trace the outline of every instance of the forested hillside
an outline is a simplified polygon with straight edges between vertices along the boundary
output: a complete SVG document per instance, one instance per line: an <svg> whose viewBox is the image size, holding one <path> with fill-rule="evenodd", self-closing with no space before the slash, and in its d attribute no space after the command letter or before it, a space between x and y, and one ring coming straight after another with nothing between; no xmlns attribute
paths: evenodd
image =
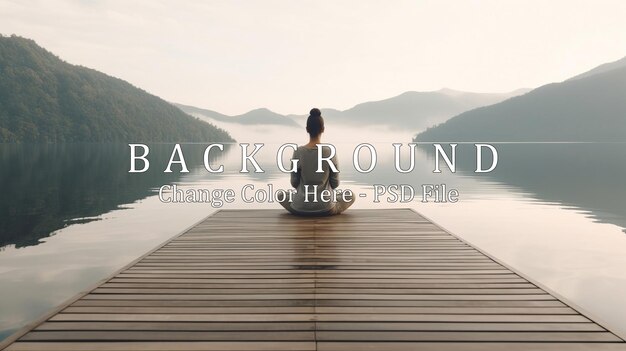
<svg viewBox="0 0 626 351"><path fill-rule="evenodd" d="M0 41L0 142L32 142L119 141L130 142L233 141L226 132L187 114L158 97L150 94L124 81L91 69L66 63L31 40L15 36L1 36Z"/></svg>

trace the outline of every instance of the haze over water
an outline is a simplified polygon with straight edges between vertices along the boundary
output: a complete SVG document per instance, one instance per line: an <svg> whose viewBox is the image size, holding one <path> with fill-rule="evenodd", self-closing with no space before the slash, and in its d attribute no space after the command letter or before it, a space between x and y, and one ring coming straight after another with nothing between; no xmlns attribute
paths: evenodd
<svg viewBox="0 0 626 351"><path fill-rule="evenodd" d="M368 198L357 198L354 208L412 207L468 242L573 303L622 336L626 336L626 302L622 299L626 292L626 190L621 184L626 177L626 151L622 144L497 144L500 164L491 174L474 174L473 145L458 145L457 173L451 174L444 166L442 174L433 173L432 145L419 145L415 171L402 175L394 170L392 143L409 143L412 135L382 128L348 129L328 124L324 140L338 147L341 187L369 194ZM142 174L129 174L129 147L125 144L0 145L0 184L12 186L3 189L0 201L0 306L0 337L4 336L105 277L147 251L216 210L208 204L166 204L159 201L155 192L161 185L175 183L184 188L233 188L237 193L237 201L222 208L280 208L277 204L260 203L246 204L239 199L239 192L246 183L265 189L270 182L277 188L289 188L288 176L276 168L276 150L283 143L305 144L306 136L302 128L223 125L240 142L267 143L257 158L266 173L240 173L240 148L234 144L212 162L224 165L224 174L209 174L202 165L202 153L206 145L184 145L185 156L190 170L189 174L163 173L173 145L150 145L151 170ZM372 184L411 184L419 191L421 184L442 184L460 191L459 203L421 203L419 194L412 203L372 203ZM378 152L378 166L370 174L360 174L352 166L352 150L361 142L373 143Z"/></svg>

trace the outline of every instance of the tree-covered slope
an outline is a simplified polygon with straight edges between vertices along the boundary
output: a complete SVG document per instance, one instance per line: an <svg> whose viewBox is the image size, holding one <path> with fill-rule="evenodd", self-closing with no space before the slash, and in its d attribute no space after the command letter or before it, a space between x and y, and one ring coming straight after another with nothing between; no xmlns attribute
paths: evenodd
<svg viewBox="0 0 626 351"><path fill-rule="evenodd" d="M86 141L122 141L126 142L231 141L230 136L224 131L184 113L167 102L124 81L85 67L68 64L30 40L16 36L0 37L0 142L63 142Z"/></svg>
<svg viewBox="0 0 626 351"><path fill-rule="evenodd" d="M626 141L626 66L576 79L546 85L521 96L490 106L478 108L461 114L436 127L427 130L417 135L416 140L422 142L443 141L471 142L476 141L513 142L575 141L580 142L605 142Z"/></svg>

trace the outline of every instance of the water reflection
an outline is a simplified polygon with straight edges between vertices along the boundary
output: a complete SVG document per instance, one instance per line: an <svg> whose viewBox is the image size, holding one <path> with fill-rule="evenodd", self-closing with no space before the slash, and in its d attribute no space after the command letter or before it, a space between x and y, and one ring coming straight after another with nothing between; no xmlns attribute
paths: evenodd
<svg viewBox="0 0 626 351"><path fill-rule="evenodd" d="M4 144L0 146L0 182L2 189L0 200L0 247L12 244L19 247L39 244L41 239L47 237L55 231L72 224L85 223L98 219L100 215L153 194L153 188L180 179L179 173L164 173L161 167L165 167L172 149L171 145L158 144L149 146L151 150L149 158L154 166L140 175L128 174L130 148L124 144ZM185 145L184 150L192 168L202 164L202 147L198 145ZM213 154L213 159L218 158L219 154Z"/></svg>
<svg viewBox="0 0 626 351"><path fill-rule="evenodd" d="M493 172L480 176L484 179L488 179L516 187L542 202L553 203L576 208L588 212L599 222L615 224L626 228L626 143L530 143L528 144L495 144L499 155L498 167ZM474 176L474 150L472 145L464 144L459 145L459 169L464 175ZM487 157L484 162L489 165L491 160Z"/></svg>

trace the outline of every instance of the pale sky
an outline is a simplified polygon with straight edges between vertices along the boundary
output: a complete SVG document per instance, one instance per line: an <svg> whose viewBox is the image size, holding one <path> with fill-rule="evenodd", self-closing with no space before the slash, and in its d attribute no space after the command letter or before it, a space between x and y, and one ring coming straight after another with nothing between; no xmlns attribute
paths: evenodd
<svg viewBox="0 0 626 351"><path fill-rule="evenodd" d="M504 92L563 80L601 64L626 57L626 1L525 0L515 1L373 1L365 0L343 1L259 1L100 1L96 0L18 1L0 0L0 34L16 34L33 39L68 62L93 68L125 80L167 100L211 109L228 114L239 114L255 108L266 107L280 113L306 114L312 106L345 109L362 102L387 98L409 90L428 91L445 87L474 92Z"/></svg>

